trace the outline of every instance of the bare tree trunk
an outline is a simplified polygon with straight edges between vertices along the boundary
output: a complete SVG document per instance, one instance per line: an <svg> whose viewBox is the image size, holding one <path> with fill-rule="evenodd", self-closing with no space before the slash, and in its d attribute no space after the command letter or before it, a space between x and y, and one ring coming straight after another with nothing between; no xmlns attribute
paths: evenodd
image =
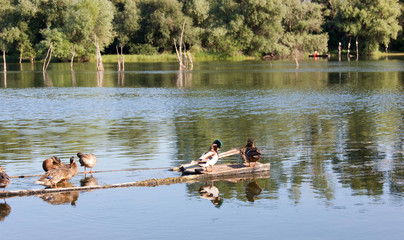
<svg viewBox="0 0 404 240"><path fill-rule="evenodd" d="M188 52L187 52L185 44L183 42L183 37L185 25L186 21L184 20L180 37L178 44L178 47L176 39L174 39L173 38L177 56L179 61L180 69L181 70L187 69L191 69L193 68L193 64L191 54Z"/></svg>
<svg viewBox="0 0 404 240"><path fill-rule="evenodd" d="M97 41L96 42L97 61L97 71L104 71L104 68L102 62L102 57L100 51L99 45Z"/></svg>
<svg viewBox="0 0 404 240"><path fill-rule="evenodd" d="M3 68L5 73L7 71L6 62L6 58L5 51L6 53L5 48L5 47L4 45L3 52Z"/></svg>
<svg viewBox="0 0 404 240"><path fill-rule="evenodd" d="M73 70L73 64L75 53L75 48L73 45L71 48L71 57L70 66L72 72Z"/></svg>
<svg viewBox="0 0 404 240"><path fill-rule="evenodd" d="M358 41L358 36L356 39L356 60L357 62L359 58L359 54Z"/></svg>
<svg viewBox="0 0 404 240"><path fill-rule="evenodd" d="M122 71L126 70L125 69L124 60L123 50L123 46L119 47L121 48L121 59Z"/></svg>
<svg viewBox="0 0 404 240"><path fill-rule="evenodd" d="M347 54L347 58L349 62L350 60L350 48L351 42L350 44L351 39L348 44Z"/></svg>
<svg viewBox="0 0 404 240"><path fill-rule="evenodd" d="M97 87L102 87L103 85L104 72L102 71L97 71Z"/></svg>
<svg viewBox="0 0 404 240"><path fill-rule="evenodd" d="M74 70L71 70L72 82L72 87L75 87L76 85L76 79Z"/></svg>
<svg viewBox="0 0 404 240"><path fill-rule="evenodd" d="M95 35L95 39L94 42L95 40L96 52L97 67L97 71L104 71L104 67L103 67L101 54L98 42L97 43L97 38Z"/></svg>
<svg viewBox="0 0 404 240"><path fill-rule="evenodd" d="M44 60L43 68L43 72L47 72L46 71L51 60L52 53L53 47L53 42L51 42L49 47L48 50L47 54Z"/></svg>
<svg viewBox="0 0 404 240"><path fill-rule="evenodd" d="M189 61L190 61L190 67L191 71L193 68L193 64L192 57L190 53L191 52L187 52Z"/></svg>
<svg viewBox="0 0 404 240"><path fill-rule="evenodd" d="M341 42L339 42L338 51L339 61L341 61L341 51L342 47L341 46Z"/></svg>
<svg viewBox="0 0 404 240"><path fill-rule="evenodd" d="M121 65L119 51L118 45L116 45L117 59L117 67L118 71L121 71Z"/></svg>
<svg viewBox="0 0 404 240"><path fill-rule="evenodd" d="M3 72L4 80L4 88L7 88L7 75L6 71Z"/></svg>

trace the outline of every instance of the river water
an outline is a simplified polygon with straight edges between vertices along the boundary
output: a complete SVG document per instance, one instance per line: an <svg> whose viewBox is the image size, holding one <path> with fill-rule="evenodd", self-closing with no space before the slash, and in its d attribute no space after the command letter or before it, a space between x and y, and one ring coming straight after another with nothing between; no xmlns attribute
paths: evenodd
<svg viewBox="0 0 404 240"><path fill-rule="evenodd" d="M105 64L105 72L97 75L95 63L76 63L72 73L68 63L52 63L45 75L40 65L22 64L9 64L7 73L0 74L0 164L10 176L43 174L42 161L54 154L66 162L79 151L96 154L98 158L94 176L79 174L69 181L73 186L98 185L180 176L166 169L197 159L216 138L224 143L221 151L245 145L247 138L253 137L264 156L261 162L271 164L270 176L177 184L154 187L124 188L60 194L0 199L0 233L10 239L40 239L54 237L65 239L87 238L92 239L321 239L401 239L404 233L402 225L404 221L404 96L404 58L350 61L312 60L300 61L298 69L293 61L196 62L193 71L179 73L177 63L127 63L123 73L117 73L115 64ZM33 182L39 177L13 178L6 190L42 189ZM201 188L219 192L219 196L207 197L200 193ZM238 155L219 160L226 163L243 161Z"/></svg>

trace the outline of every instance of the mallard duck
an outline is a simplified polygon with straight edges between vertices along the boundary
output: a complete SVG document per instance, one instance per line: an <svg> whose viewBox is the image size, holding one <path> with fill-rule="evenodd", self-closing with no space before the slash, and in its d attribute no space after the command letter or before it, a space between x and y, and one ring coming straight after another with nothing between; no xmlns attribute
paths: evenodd
<svg viewBox="0 0 404 240"><path fill-rule="evenodd" d="M97 159L95 155L93 154L85 154L80 152L76 154L79 158L79 161L82 167L83 165L84 167L84 174L91 173L91 174L93 173L92 169L96 164L97 163ZM89 173L88 171L87 173L86 168L90 168L91 169Z"/></svg>
<svg viewBox="0 0 404 240"><path fill-rule="evenodd" d="M203 154L202 155L199 159L197 163L200 166L205 168L207 172L208 170L209 172L209 165L211 169L210 171L213 171L213 166L218 160L218 145L214 143L214 144L211 145L208 151Z"/></svg>
<svg viewBox="0 0 404 240"><path fill-rule="evenodd" d="M52 157L44 160L42 166L44 171L46 172L52 169L58 168L62 166L63 166L63 164L60 159L59 157L53 156Z"/></svg>
<svg viewBox="0 0 404 240"><path fill-rule="evenodd" d="M47 172L40 178L34 183L47 186L53 187L51 186L57 187L56 184L62 181L69 180L78 173L78 167L75 161L74 162L74 157L73 155L70 159L70 164L66 166L67 165L54 169L52 169Z"/></svg>
<svg viewBox="0 0 404 240"><path fill-rule="evenodd" d="M4 193L6 188L8 186L10 182L10 178L9 177L4 170L3 167L0 166L0 187L4 188L3 191Z"/></svg>
<svg viewBox="0 0 404 240"><path fill-rule="evenodd" d="M249 163L249 168L251 162L254 162L254 168L256 164L256 163L262 156L262 155L257 147L255 147L253 138L248 138L246 146L241 150L242 156L244 160L244 161Z"/></svg>

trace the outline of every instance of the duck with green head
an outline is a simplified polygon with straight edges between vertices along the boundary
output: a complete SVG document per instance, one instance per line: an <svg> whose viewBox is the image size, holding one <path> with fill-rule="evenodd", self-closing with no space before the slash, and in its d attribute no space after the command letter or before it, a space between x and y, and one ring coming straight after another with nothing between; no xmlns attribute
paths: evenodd
<svg viewBox="0 0 404 240"><path fill-rule="evenodd" d="M207 172L208 171L210 166L210 171L213 171L213 164L214 166L217 162L219 157L219 153L218 152L219 148L223 146L222 142L219 140L215 140L209 148L208 151L203 154L202 155L199 159L198 161L198 165L205 168Z"/></svg>

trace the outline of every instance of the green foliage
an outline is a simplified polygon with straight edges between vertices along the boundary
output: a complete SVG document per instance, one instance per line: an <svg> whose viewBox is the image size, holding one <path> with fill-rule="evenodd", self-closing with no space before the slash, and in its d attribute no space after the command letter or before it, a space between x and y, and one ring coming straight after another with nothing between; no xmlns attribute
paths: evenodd
<svg viewBox="0 0 404 240"><path fill-rule="evenodd" d="M185 48L199 52L203 51L220 55L236 57L242 55L261 56L266 54L284 56L317 51L328 52L328 42L334 50L342 40L344 49L349 41L359 40L359 46L367 52L377 51L380 46L391 45L398 49L403 48L404 40L401 31L403 23L402 1L394 0L363 1L357 0L336 0L332 1L322 0L311 1L293 0L121 0L0 0L0 48L10 54L19 55L23 58L39 58L47 51L50 41L54 42L54 55L59 59L65 61L73 52L77 59L87 59L95 53L95 41L99 42L102 52L115 53L115 43L121 47L128 46L126 52L149 55L158 52L174 53L173 39L179 39L184 21L185 25L183 41Z"/></svg>
<svg viewBox="0 0 404 240"><path fill-rule="evenodd" d="M136 33L140 28L140 23L139 25L140 17L140 10L138 7L136 0L123 0L120 6L118 4L118 11L116 11L114 18L114 27L117 33L117 38L119 45L123 46L127 44L131 39L133 39Z"/></svg>
<svg viewBox="0 0 404 240"><path fill-rule="evenodd" d="M158 49L150 44L130 44L129 46L130 50L128 51L132 54L147 55L154 55L158 53Z"/></svg>
<svg viewBox="0 0 404 240"><path fill-rule="evenodd" d="M64 33L60 31L57 29L52 29L49 28L41 30L41 34L43 35L45 39L39 43L39 48L44 50L49 48L51 42L53 42L53 56L60 59L65 59L69 58L71 47L70 48L70 43L67 39ZM43 53L46 54L46 52Z"/></svg>
<svg viewBox="0 0 404 240"><path fill-rule="evenodd" d="M287 55L295 54L303 52L304 53L317 51L320 52L327 52L328 50L327 46L328 36L326 33L322 33L321 25L325 22L322 14L323 10L323 5L317 3L307 2L302 2L299 0L285 0L286 9L286 13L283 19L283 25L285 29L285 34L281 41L284 46L286 46Z"/></svg>
<svg viewBox="0 0 404 240"><path fill-rule="evenodd" d="M338 17L338 21L337 26L350 37L357 38L361 44L363 41L363 49L367 52L377 51L380 44L386 45L390 43L391 39L396 39L398 32L402 29L397 20L401 14L401 6L397 0L387 0L369 1L350 0L342 2Z"/></svg>
<svg viewBox="0 0 404 240"><path fill-rule="evenodd" d="M182 5L176 0L144 0L140 1L141 17L141 31L139 32L142 37L142 43L147 43L160 48L162 52L173 48L173 40L174 38L178 39L182 28L182 24L184 20L184 16L181 11ZM188 29L191 21L188 21Z"/></svg>

